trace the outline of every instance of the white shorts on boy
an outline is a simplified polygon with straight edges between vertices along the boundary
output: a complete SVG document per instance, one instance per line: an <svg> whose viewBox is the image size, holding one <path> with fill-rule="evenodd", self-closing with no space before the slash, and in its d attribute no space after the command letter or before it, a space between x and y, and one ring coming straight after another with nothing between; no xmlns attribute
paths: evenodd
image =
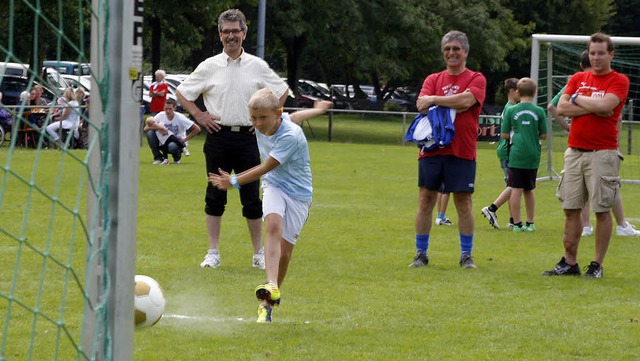
<svg viewBox="0 0 640 361"><path fill-rule="evenodd" d="M288 242L295 245L302 229L308 218L311 202L297 200L290 197L284 192L278 188L267 185L263 187L263 220L270 214L279 214L283 219L283 232L282 237Z"/></svg>

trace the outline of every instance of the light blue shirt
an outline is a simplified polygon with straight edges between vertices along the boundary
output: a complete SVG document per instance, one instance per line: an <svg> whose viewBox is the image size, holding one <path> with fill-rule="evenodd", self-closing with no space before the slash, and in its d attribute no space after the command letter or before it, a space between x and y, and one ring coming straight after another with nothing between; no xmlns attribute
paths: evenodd
<svg viewBox="0 0 640 361"><path fill-rule="evenodd" d="M263 176L263 186L271 186L279 188L292 198L302 201L310 202L312 199L312 177L310 165L310 158L307 141L301 127L291 121L288 113L283 113L281 125L275 133L271 136L267 136L259 132L256 133L259 150L264 162L269 156L278 161L280 165Z"/></svg>

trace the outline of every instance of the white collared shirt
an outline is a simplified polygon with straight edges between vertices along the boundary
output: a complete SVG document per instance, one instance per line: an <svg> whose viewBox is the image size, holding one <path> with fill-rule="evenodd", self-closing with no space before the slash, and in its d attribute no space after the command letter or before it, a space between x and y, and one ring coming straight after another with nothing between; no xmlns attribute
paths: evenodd
<svg viewBox="0 0 640 361"><path fill-rule="evenodd" d="M179 85L178 90L187 100L194 101L202 94L207 111L211 114L220 117L220 124L227 126L251 126L248 105L251 96L258 90L265 87L269 88L279 98L288 91L288 86L269 66L264 60L243 51L242 54L235 60L223 52L205 60Z"/></svg>

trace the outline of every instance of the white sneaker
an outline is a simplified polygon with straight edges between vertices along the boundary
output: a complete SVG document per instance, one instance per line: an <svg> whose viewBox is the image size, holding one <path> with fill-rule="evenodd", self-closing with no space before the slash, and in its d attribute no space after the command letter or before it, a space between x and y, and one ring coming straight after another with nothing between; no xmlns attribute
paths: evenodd
<svg viewBox="0 0 640 361"><path fill-rule="evenodd" d="M185 147L184 149L183 147L183 151L184 155L188 157L189 156L190 156L189 150Z"/></svg>
<svg viewBox="0 0 640 361"><path fill-rule="evenodd" d="M436 225L442 225L451 226L454 224L447 218L443 219L445 220L438 218L437 217L435 221Z"/></svg>
<svg viewBox="0 0 640 361"><path fill-rule="evenodd" d="M583 228L581 236L589 236L593 234L593 227L591 226L585 226Z"/></svg>
<svg viewBox="0 0 640 361"><path fill-rule="evenodd" d="M178 160L173 162L175 163L173 164L178 164L178 165L182 163L180 162L182 161Z"/></svg>
<svg viewBox="0 0 640 361"><path fill-rule="evenodd" d="M264 251L262 248L258 253L254 254L252 260L252 267L258 268L262 270L266 269L265 264Z"/></svg>
<svg viewBox="0 0 640 361"><path fill-rule="evenodd" d="M162 160L156 160L151 164L156 165L161 164L162 162Z"/></svg>
<svg viewBox="0 0 640 361"><path fill-rule="evenodd" d="M200 263L200 267L204 268L208 267L213 268L218 268L220 264L220 256L218 251L217 249L215 250L209 250L207 254L205 256L203 262Z"/></svg>
<svg viewBox="0 0 640 361"><path fill-rule="evenodd" d="M634 226L628 222L626 222L628 226L624 227L623 227L619 225L616 227L616 235L621 236L638 236L640 235L640 231L636 230Z"/></svg>
<svg viewBox="0 0 640 361"><path fill-rule="evenodd" d="M164 159L160 164L166 165L164 164L169 164L169 160L168 159Z"/></svg>

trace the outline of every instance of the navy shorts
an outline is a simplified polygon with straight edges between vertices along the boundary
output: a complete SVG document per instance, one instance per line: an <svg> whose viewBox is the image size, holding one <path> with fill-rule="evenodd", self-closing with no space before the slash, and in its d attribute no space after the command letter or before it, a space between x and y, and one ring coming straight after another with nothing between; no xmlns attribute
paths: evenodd
<svg viewBox="0 0 640 361"><path fill-rule="evenodd" d="M529 169L509 168L509 186L512 188L518 188L526 190L532 190L536 188L537 169Z"/></svg>
<svg viewBox="0 0 640 361"><path fill-rule="evenodd" d="M418 186L431 190L445 193L474 192L474 188L476 168L476 161L464 159L453 156L433 156L419 159L419 165Z"/></svg>

